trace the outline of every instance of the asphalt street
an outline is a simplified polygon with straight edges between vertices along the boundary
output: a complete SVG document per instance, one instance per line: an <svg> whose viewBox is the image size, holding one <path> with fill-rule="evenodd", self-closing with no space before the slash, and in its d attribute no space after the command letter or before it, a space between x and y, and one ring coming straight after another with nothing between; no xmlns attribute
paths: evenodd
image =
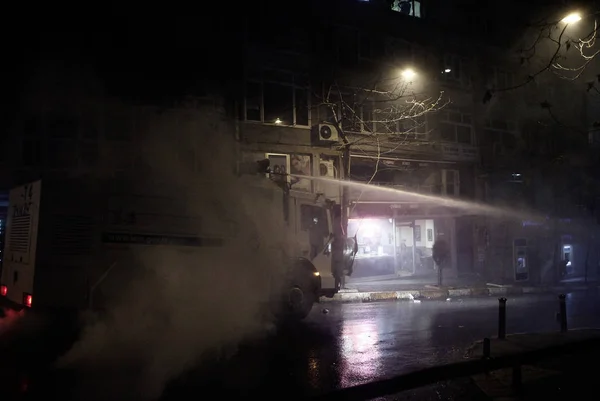
<svg viewBox="0 0 600 401"><path fill-rule="evenodd" d="M318 305L304 322L280 328L240 347L225 358L212 359L192 368L185 374L170 382L163 395L163 400L212 399L284 399L290 396L308 396L406 373L426 367L462 360L467 347L477 340L497 334L498 299L490 297L411 302L388 302L348 304L330 303ZM115 391L123 391L121 399L131 398L136 392L131 390L126 370L114 369L120 373L112 377L109 369L102 374L57 371L27 376L27 372L14 377L15 383L33 399L57 397L63 400L101 398L103 389L114 400ZM553 295L532 295L508 298L507 307L507 333L556 331L559 327L556 318L558 299ZM600 327L600 295L597 291L568 293L567 306L570 327ZM418 390L409 391L387 399L485 399L466 381L442 383Z"/></svg>

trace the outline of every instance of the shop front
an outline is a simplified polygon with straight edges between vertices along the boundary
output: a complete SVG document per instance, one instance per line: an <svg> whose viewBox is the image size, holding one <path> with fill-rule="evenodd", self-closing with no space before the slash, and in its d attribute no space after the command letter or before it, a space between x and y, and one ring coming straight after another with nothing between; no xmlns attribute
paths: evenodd
<svg viewBox="0 0 600 401"><path fill-rule="evenodd" d="M382 279L400 277L436 275L436 267L432 257L432 251L434 242L442 240L447 242L451 250L449 263L444 268L444 275L448 277L456 273L456 262L457 258L455 234L456 230L455 217L448 211L443 212L423 204L389 203L383 204L355 203L350 218L348 228L349 235L356 236L358 243L358 252L356 256L352 279Z"/></svg>
<svg viewBox="0 0 600 401"><path fill-rule="evenodd" d="M357 237L359 250L356 258L351 280L381 279L385 277L394 277L437 275L437 266L433 261L432 252L434 244L439 241L446 242L451 252L444 263L444 277L450 277L457 274L457 255L461 255L461 265L471 268L473 259L472 240L472 227L460 220L460 216L471 215L469 210L453 208L447 205L461 194L461 185L470 190L473 186L469 178L472 172L469 167L456 161L403 159L391 157L373 157L366 155L352 155L352 180L369 183L369 187L350 188L351 207L348 234ZM456 232L462 233L459 242Z"/></svg>

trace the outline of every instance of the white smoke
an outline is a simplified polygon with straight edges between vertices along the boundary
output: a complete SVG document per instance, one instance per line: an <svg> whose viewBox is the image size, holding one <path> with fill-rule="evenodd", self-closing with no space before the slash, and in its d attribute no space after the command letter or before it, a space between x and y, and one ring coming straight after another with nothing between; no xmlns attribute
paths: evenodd
<svg viewBox="0 0 600 401"><path fill-rule="evenodd" d="M272 283L281 279L283 251L289 243L283 228L283 220L276 207L281 207L282 192L273 187L264 198L253 197L246 188L247 181L255 180L236 177L234 169L236 157L233 139L226 134L231 128L221 120L218 113L210 112L195 120L192 128L173 124L179 114L169 113L153 120L144 145L147 157L151 159L154 169L152 176L142 177L145 183L170 182L173 188L187 188L183 191L170 193L185 198L186 213L201 213L203 222L198 235L218 233L227 238L224 247L206 247L188 252L167 247L150 247L135 253L135 260L144 268L132 275L116 303L102 316L92 316L80 339L58 362L59 367L76 369L84 375L83 388L86 399L124 399L142 396L146 399L158 398L168 382L209 355L230 356L239 342L265 332L265 306ZM201 149L202 172L200 176L189 172L174 154L186 145ZM128 266L115 268L122 273ZM264 176L255 179L265 182ZM268 202L269 197L278 202Z"/></svg>

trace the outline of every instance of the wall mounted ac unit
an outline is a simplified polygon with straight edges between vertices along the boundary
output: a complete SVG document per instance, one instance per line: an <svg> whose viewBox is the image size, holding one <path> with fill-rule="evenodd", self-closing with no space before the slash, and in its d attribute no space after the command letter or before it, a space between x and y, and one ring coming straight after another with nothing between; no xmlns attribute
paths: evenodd
<svg viewBox="0 0 600 401"><path fill-rule="evenodd" d="M332 124L323 123L313 126L313 135L314 139L318 142L327 143L333 143L339 141L339 133L336 127Z"/></svg>
<svg viewBox="0 0 600 401"><path fill-rule="evenodd" d="M335 174L334 161L330 160L324 160L320 161L320 175L323 177L335 178Z"/></svg>
<svg viewBox="0 0 600 401"><path fill-rule="evenodd" d="M339 200L341 187L339 183L330 181L317 181L317 192L323 193L327 198L334 200ZM337 178L335 166L335 162L332 160L321 160L319 166L319 172L320 176L333 179Z"/></svg>

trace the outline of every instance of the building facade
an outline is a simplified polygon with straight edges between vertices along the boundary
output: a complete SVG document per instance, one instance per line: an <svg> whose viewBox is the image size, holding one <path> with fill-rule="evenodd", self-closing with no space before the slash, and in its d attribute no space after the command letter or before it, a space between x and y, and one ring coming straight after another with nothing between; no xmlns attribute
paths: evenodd
<svg viewBox="0 0 600 401"><path fill-rule="evenodd" d="M592 79L585 70L578 79L567 79L551 60L554 53L562 57L560 63L577 65L577 52L569 52L568 46L557 47L553 39L536 41L536 37L544 34L543 29L552 29L552 35L559 35L564 29L570 35L576 35L577 27L568 27L559 20L572 10L563 1L543 8L533 1L516 18L512 35L503 27L498 25L496 38L482 55L486 62L481 64L494 73L495 80L487 85L479 111L485 120L479 145L481 156L480 172L485 181L484 200L499 209L500 213L486 215L478 220L474 245L478 257L477 266L483 276L494 283L553 283L565 279L575 279L596 275L598 255L591 247L597 230L595 206L597 197L593 170L597 159L589 145L593 97L588 86ZM502 22L511 8L502 7L494 11ZM533 19L543 21L532 28L530 23Z"/></svg>
<svg viewBox="0 0 600 401"><path fill-rule="evenodd" d="M359 250L352 278L436 275L431 246L440 239L449 243L451 251L446 267L449 276L474 273L503 281L520 280L533 274L519 262L521 253L546 237L519 231L539 226L536 219L507 218L497 225L498 217L480 204L533 209L547 185L539 178L544 169L532 169L530 152L546 134L534 123L545 111L536 106L554 84L537 83L525 91L497 91L516 85L523 76L523 69L509 47L512 37L509 30L496 29L485 1L476 8L469 2L345 0L315 1L285 10L266 0L254 2L226 21L221 17L201 25L202 34L220 36L211 46L197 40L191 24L181 24L181 33L170 39L162 59L173 65L158 75L168 82L150 87L145 74L121 75L120 79L45 66L43 76L33 77L3 143L0 188L7 189L16 184L46 176L100 175L110 177L143 173L168 154L178 171L201 176L204 137L234 138L237 163L269 159L275 174L285 174L292 191L323 195L346 207L348 224L341 217L339 228L358 239ZM157 94L141 99L109 90L138 75L143 82L128 92ZM168 147L148 149L148 134L170 138ZM590 104L569 101L573 119L588 118L577 113ZM162 96L163 87L183 88L173 95ZM340 185L336 180L352 181L360 184ZM495 90L493 98L485 100L489 90ZM215 113L206 119L207 107ZM149 65L137 62L140 71ZM191 53L200 61L191 62Z"/></svg>
<svg viewBox="0 0 600 401"><path fill-rule="evenodd" d="M462 32L444 22L446 10L431 8L425 1L348 1L309 2L305 9L287 12L264 3L260 18L254 13L244 22L245 32L243 68L244 92L237 102L243 157L253 159L268 157L284 165L283 170L296 174L347 180L375 185L387 190L367 190L357 185L335 186L330 180L297 180L291 189L327 193L349 207L348 235L357 237L360 247L352 277L357 278L436 274L432 257L432 243L442 238L450 243L451 254L447 267L449 275L473 271L475 264L473 245L474 211L460 199L472 201L481 195L482 184L477 175L479 162L478 133L482 122L478 121L476 99L480 99L479 78L475 74L477 60L472 41L463 41L471 32ZM334 140L322 140L318 130L328 126L334 133ZM455 199L454 207L447 207L444 198ZM414 77L403 76L408 69L414 73ZM474 15L468 15L466 20L475 21Z"/></svg>

